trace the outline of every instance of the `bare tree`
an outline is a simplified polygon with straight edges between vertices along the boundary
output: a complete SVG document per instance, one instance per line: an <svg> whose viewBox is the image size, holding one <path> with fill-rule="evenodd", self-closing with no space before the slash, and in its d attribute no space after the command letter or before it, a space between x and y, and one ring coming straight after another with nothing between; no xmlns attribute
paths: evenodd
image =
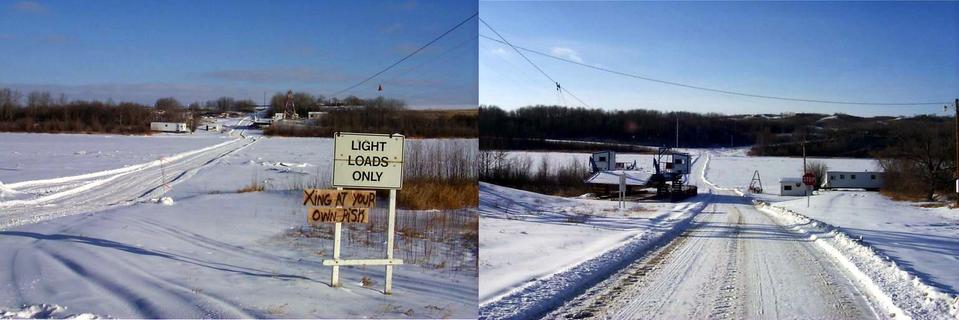
<svg viewBox="0 0 959 320"><path fill-rule="evenodd" d="M827 175L828 167L825 162L819 161L809 161L807 165L807 170L815 175L816 183L813 187L815 191L819 189L826 176Z"/></svg>
<svg viewBox="0 0 959 320"><path fill-rule="evenodd" d="M900 124L897 128L894 141L881 155L882 159L880 163L885 172L884 179L887 189L909 194L921 194L926 200L934 200L935 192L949 187L953 178L955 147L953 143L942 143L946 141L950 141L955 138L948 123L944 121L938 124L921 126L910 124Z"/></svg>

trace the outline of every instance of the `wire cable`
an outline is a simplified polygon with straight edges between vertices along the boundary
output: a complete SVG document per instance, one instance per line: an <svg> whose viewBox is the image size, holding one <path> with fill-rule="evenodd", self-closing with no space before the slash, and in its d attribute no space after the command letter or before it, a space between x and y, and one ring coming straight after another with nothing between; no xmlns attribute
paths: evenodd
<svg viewBox="0 0 959 320"><path fill-rule="evenodd" d="M515 46L514 46L508 41L498 32L493 28L484 20L482 18L478 19L489 29L497 35L501 40L497 40L487 37L489 39L505 44L509 46L542 74L556 85L558 91L563 91L567 93L588 108L591 107L590 106L574 95L564 88L560 86L559 82L550 76L543 70L525 55Z"/></svg>
<svg viewBox="0 0 959 320"><path fill-rule="evenodd" d="M343 93L353 89L369 81L408 59L452 32L473 18L478 16L478 12L471 15L435 38L404 57L376 73L353 85L330 95L331 97L335 97Z"/></svg>
<svg viewBox="0 0 959 320"><path fill-rule="evenodd" d="M614 70L584 63L560 57L543 52L523 47L515 46L510 43L496 39L486 35L480 34L479 36L485 39L511 46L515 50L521 50L562 61L605 72L642 80L699 90L740 96L787 101L816 103L854 105L895 106L943 105L949 102L869 102L847 101L815 99L798 98L777 96L757 94L718 89L652 78L648 77Z"/></svg>

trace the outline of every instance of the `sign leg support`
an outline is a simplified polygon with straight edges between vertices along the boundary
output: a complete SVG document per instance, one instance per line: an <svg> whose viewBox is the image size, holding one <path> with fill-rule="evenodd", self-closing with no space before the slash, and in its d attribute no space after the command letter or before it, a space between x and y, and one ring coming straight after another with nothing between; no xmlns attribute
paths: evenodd
<svg viewBox="0 0 959 320"><path fill-rule="evenodd" d="M335 223L334 232L334 241L333 256L333 260L339 260L340 256L341 235L342 223ZM341 285L339 282L339 266L332 266L331 285L333 287L340 287ZM342 190L342 188L337 188L338 190Z"/></svg>
<svg viewBox="0 0 959 320"><path fill-rule="evenodd" d="M393 260L394 238L396 211L396 189L390 189L389 209L388 216L387 243L387 259ZM385 280L385 287L384 294L388 295L392 294L392 283L393 265L388 265L384 268L386 273Z"/></svg>
<svg viewBox="0 0 959 320"><path fill-rule="evenodd" d="M333 260L339 260L340 254L341 230L341 223L336 223L334 233L334 239ZM339 272L339 266L333 266L332 268L331 287L340 287L339 278L338 280Z"/></svg>

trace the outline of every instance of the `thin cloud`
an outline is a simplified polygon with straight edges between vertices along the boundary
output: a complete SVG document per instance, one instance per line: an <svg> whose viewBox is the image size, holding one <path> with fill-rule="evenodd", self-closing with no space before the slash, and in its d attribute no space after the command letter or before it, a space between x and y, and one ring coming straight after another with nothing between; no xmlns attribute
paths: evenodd
<svg viewBox="0 0 959 320"><path fill-rule="evenodd" d="M44 14L49 12L47 7L37 2L33 1L21 1L14 4L13 8L17 11L35 14Z"/></svg>
<svg viewBox="0 0 959 320"><path fill-rule="evenodd" d="M509 52L505 49L501 47L497 47L489 51L491 54L504 57L509 55Z"/></svg>
<svg viewBox="0 0 959 320"><path fill-rule="evenodd" d="M382 29L382 33L387 34L392 34L402 29L405 26L401 23L394 23Z"/></svg>
<svg viewBox="0 0 959 320"><path fill-rule="evenodd" d="M582 63L583 61L578 52L570 48L560 47L555 47L551 49L551 54L558 56L574 61Z"/></svg>

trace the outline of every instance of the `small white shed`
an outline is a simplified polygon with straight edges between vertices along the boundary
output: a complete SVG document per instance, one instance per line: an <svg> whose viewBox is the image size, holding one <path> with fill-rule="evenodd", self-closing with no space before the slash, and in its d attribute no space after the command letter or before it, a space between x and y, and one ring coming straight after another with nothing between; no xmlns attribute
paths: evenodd
<svg viewBox="0 0 959 320"><path fill-rule="evenodd" d="M189 132L186 123L161 122L151 122L151 131L165 132L169 132L182 133Z"/></svg>
<svg viewBox="0 0 959 320"><path fill-rule="evenodd" d="M780 196L806 196L806 191L809 187L804 185L801 178L783 178L779 180L780 188Z"/></svg>
<svg viewBox="0 0 959 320"><path fill-rule="evenodd" d="M594 152L591 156L590 161L592 165L594 172L601 171L616 170L616 153L613 151L602 151L598 152Z"/></svg>

